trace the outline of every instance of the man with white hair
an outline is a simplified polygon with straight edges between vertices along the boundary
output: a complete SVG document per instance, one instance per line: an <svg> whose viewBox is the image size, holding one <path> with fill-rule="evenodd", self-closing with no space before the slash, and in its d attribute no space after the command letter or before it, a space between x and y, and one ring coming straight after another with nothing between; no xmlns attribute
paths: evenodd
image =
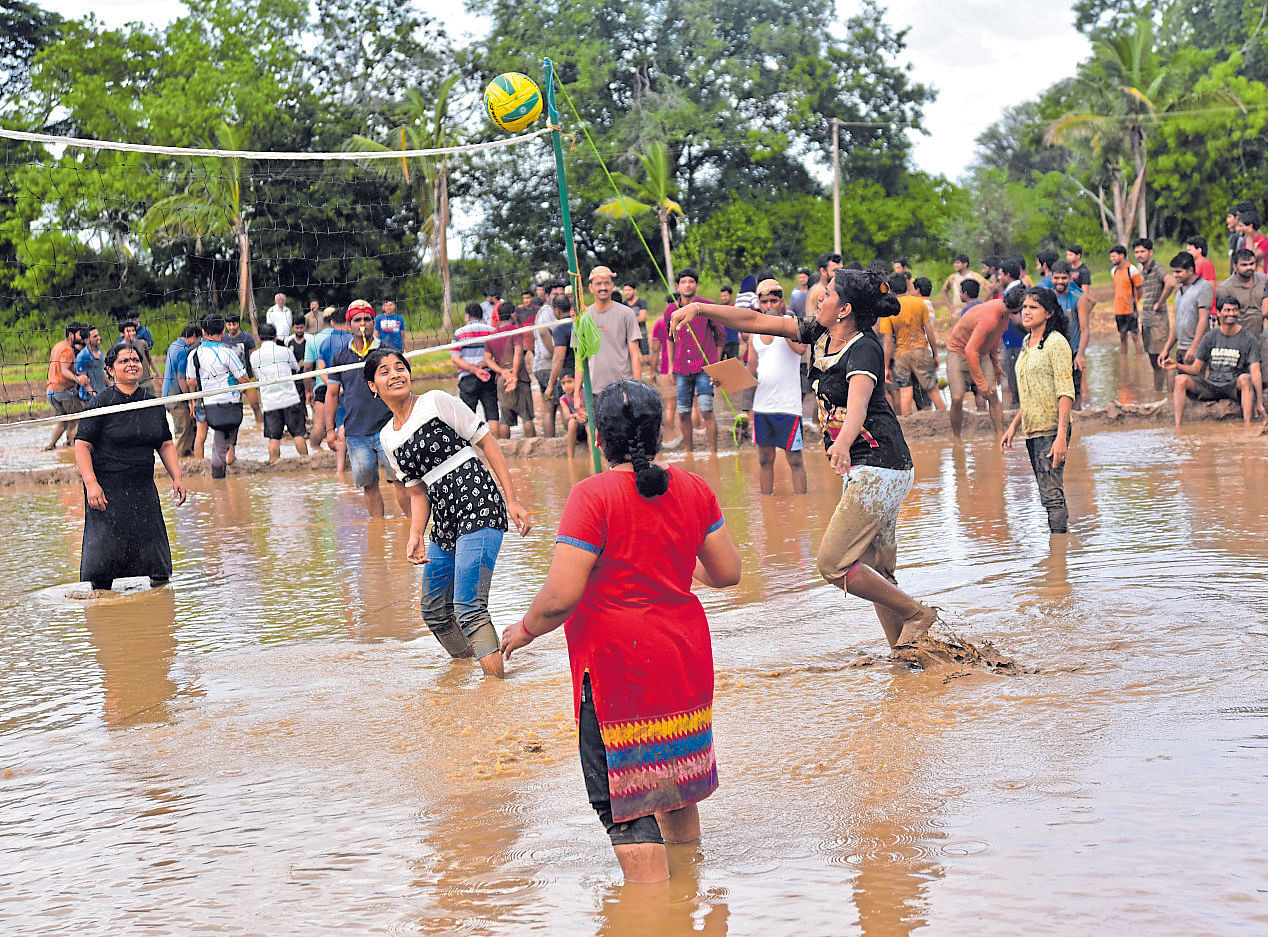
<svg viewBox="0 0 1268 937"><path fill-rule="evenodd" d="M278 292L274 298L274 305L267 310L265 321L274 327L276 337L280 338L279 344L285 341L286 336L291 335L292 314L286 305L286 297L284 293Z"/></svg>

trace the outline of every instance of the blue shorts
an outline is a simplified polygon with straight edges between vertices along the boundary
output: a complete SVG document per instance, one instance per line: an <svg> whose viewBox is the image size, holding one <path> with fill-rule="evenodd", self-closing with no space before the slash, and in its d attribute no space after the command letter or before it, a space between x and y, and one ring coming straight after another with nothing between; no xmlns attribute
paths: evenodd
<svg viewBox="0 0 1268 937"><path fill-rule="evenodd" d="M335 427L338 428L342 427L346 418L346 410L341 402L337 409L335 417Z"/></svg>
<svg viewBox="0 0 1268 937"><path fill-rule="evenodd" d="M793 414L755 412L753 420L753 435L755 444L759 446L772 446L791 452L797 452L803 450L802 417Z"/></svg>
<svg viewBox="0 0 1268 937"><path fill-rule="evenodd" d="M708 374L702 371L693 375L675 374L677 413L682 414L690 413L692 409L693 397L698 398L701 412L712 412L714 407L714 394L712 380Z"/></svg>
<svg viewBox="0 0 1268 937"><path fill-rule="evenodd" d="M350 436L346 438L347 451L354 483L357 487L366 488L378 485L380 479L378 466L383 465L388 482L396 482L397 478L387 461L379 436L377 434L370 436Z"/></svg>
<svg viewBox="0 0 1268 937"><path fill-rule="evenodd" d="M206 412L201 402L196 402L195 407L195 419L197 423L206 424Z"/></svg>

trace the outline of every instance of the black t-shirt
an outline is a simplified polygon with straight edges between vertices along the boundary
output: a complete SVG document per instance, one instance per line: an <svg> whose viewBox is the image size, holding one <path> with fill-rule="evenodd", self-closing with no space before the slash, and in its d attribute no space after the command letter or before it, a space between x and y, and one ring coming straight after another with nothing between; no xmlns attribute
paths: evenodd
<svg viewBox="0 0 1268 937"><path fill-rule="evenodd" d="M338 381L341 385L341 402L345 408L346 415L344 429L346 437L363 437L377 434L391 417L391 412L381 399L372 394L360 368L330 374L328 379ZM350 344L335 355L331 366L364 363L364 357L356 353Z"/></svg>
<svg viewBox="0 0 1268 937"><path fill-rule="evenodd" d="M171 435L164 406L153 406L97 417L80 419L76 438L91 444L93 469L97 475L127 471L142 467L153 467L155 453ZM154 398L154 392L143 383L133 395L125 395L113 386L98 394L84 407L84 411Z"/></svg>
<svg viewBox="0 0 1268 937"><path fill-rule="evenodd" d="M886 397L884 386L884 352L880 341L871 329L855 335L842 349L829 353L830 333L814 319L800 321L798 342L812 345L809 378L812 389L819 401L821 423L823 427L825 449L830 447L843 426L851 376L862 373L870 376L874 382L862 428L850 448L851 464L899 470L912 468L913 462L897 419Z"/></svg>
<svg viewBox="0 0 1268 937"><path fill-rule="evenodd" d="M563 347L565 352L561 373L575 371L575 351L571 346L572 324L571 321L551 328L552 339L556 348Z"/></svg>
<svg viewBox="0 0 1268 937"><path fill-rule="evenodd" d="M249 377L254 377L254 372L250 360L250 354L258 346L255 338L247 332L240 330L236 336L231 336L227 330L219 341L235 353L243 364Z"/></svg>
<svg viewBox="0 0 1268 937"><path fill-rule="evenodd" d="M629 307L635 311L636 315L641 311L648 312L648 304L646 300L640 297L631 303L626 303ZM648 337L647 321L646 320L638 324L639 329L642 340L646 341Z"/></svg>
<svg viewBox="0 0 1268 937"><path fill-rule="evenodd" d="M1089 267L1084 263L1072 271L1074 282L1086 291L1091 285L1092 281L1092 275Z"/></svg>
<svg viewBox="0 0 1268 937"><path fill-rule="evenodd" d="M1251 363L1260 362L1260 348L1258 339L1244 327L1232 336L1225 335L1221 329L1217 328L1204 334L1195 351L1195 358L1199 361L1206 362L1208 366L1205 379L1211 384L1221 388L1234 384L1240 375L1249 372Z"/></svg>

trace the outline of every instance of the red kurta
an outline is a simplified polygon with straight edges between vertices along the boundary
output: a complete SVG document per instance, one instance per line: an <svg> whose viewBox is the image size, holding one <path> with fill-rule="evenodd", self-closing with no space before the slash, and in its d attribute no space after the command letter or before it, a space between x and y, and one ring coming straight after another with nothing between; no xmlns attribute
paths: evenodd
<svg viewBox="0 0 1268 937"><path fill-rule="evenodd" d="M580 602L565 627L574 686L574 712L579 716L582 681L589 672L595 710L606 749L614 820L618 822L698 802L718 786L712 739L713 660L707 618L691 587L696 557L706 536L724 523L716 498L704 479L671 466L668 493L650 500L638 494L633 472L608 471L575 485L565 507L556 540L595 553L598 557Z"/></svg>

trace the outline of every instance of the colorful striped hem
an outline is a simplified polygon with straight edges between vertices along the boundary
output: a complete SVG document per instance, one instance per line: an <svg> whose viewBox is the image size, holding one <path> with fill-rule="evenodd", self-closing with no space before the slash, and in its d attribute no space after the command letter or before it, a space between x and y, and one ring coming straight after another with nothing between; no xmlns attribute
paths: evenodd
<svg viewBox="0 0 1268 937"><path fill-rule="evenodd" d="M613 819L617 822L625 822L662 811L674 810L702 801L714 792L718 786L717 770L715 764L707 773L691 779L679 779L674 783L643 791L630 791L620 795L613 792L611 796Z"/></svg>
<svg viewBox="0 0 1268 937"><path fill-rule="evenodd" d="M710 705L693 711L651 720L632 722L599 724L605 749L610 750L636 744L647 744L712 729L712 709Z"/></svg>

